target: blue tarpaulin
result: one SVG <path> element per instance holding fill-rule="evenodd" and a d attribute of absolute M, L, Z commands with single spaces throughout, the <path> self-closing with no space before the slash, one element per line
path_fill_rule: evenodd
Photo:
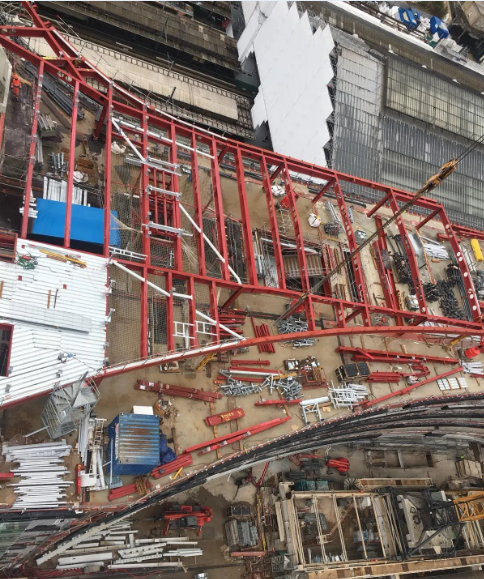
<path fill-rule="evenodd" d="M 73 204 L 71 214 L 71 240 L 102 245 L 104 241 L 104 209 Z M 39 198 L 36 203 L 37 217 L 34 221 L 32 233 L 36 235 L 64 239 L 66 203 L 62 202 Z M 117 211 L 111 211 L 110 238 L 110 246 L 120 247 L 120 235 L 117 223 Z"/>

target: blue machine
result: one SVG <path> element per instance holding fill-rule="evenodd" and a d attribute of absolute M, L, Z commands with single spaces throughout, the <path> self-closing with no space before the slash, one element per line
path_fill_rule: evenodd
<path fill-rule="evenodd" d="M 413 30 L 417 28 L 420 23 L 421 17 L 420 13 L 418 10 L 411 8 L 407 8 L 399 7 L 398 11 L 400 19 L 405 25 L 409 30 Z"/>
<path fill-rule="evenodd" d="M 433 15 L 430 21 L 430 30 L 432 35 L 437 34 L 441 40 L 449 36 L 449 31 L 445 23 L 439 18 Z"/>
<path fill-rule="evenodd" d="M 102 246 L 104 241 L 104 209 L 74 204 L 71 209 L 71 240 L 76 241 L 95 244 Z M 66 208 L 66 203 L 42 198 L 37 198 L 36 203 L 37 217 L 33 223 L 32 234 L 39 236 L 63 239 L 64 235 Z M 121 243 L 119 229 L 115 220 L 118 216 L 116 211 L 111 211 L 110 246 L 119 247 Z"/>
<path fill-rule="evenodd" d="M 131 475 L 135 476 L 147 474 L 155 467 L 160 464 L 160 435 L 159 428 L 160 420 L 157 415 L 127 414 L 121 413 L 109 424 L 109 455 L 112 462 L 112 475 Z"/>

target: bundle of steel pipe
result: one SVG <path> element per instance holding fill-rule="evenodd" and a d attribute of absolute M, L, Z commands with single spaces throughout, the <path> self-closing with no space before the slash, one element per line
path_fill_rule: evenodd
<path fill-rule="evenodd" d="M 172 396 L 193 399 L 208 402 L 212 402 L 223 397 L 221 394 L 214 392 L 208 392 L 192 388 L 175 385 L 163 384 L 159 382 L 151 382 L 144 380 L 138 380 L 134 389 L 167 394 Z"/>
<path fill-rule="evenodd" d="M 2 451 L 7 462 L 16 462 L 20 465 L 15 469 L 11 469 L 14 475 L 21 478 L 20 482 L 10 484 L 17 496 L 12 508 L 55 508 L 69 503 L 61 499 L 66 497 L 66 488 L 74 482 L 64 481 L 62 477 L 70 472 L 64 465 L 63 457 L 68 456 L 72 447 L 62 441 L 42 444 L 37 444 L 21 446 L 11 446 L 3 443 Z"/>
<path fill-rule="evenodd" d="M 272 363 L 268 360 L 232 360 L 231 362 L 232 366 L 268 366 Z"/>

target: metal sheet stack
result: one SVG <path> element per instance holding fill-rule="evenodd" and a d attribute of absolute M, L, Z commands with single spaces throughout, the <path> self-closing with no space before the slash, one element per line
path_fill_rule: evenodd
<path fill-rule="evenodd" d="M 7 443 L 3 444 L 2 449 L 6 462 L 16 462 L 20 465 L 11 471 L 17 476 L 21 478 L 20 482 L 9 484 L 14 488 L 17 498 L 12 508 L 16 509 L 23 508 L 56 508 L 60 506 L 70 504 L 62 499 L 66 496 L 65 491 L 73 482 L 65 481 L 62 477 L 70 472 L 64 465 L 63 458 L 69 455 L 72 447 L 63 441 L 19 446 L 11 446 Z"/>

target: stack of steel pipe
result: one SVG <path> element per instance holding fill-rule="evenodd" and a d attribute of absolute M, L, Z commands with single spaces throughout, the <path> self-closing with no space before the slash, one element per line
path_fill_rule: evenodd
<path fill-rule="evenodd" d="M 192 465 L 193 461 L 191 454 L 183 454 L 174 460 L 170 462 L 157 467 L 151 471 L 150 476 L 153 478 L 160 478 L 169 474 L 178 472 L 179 470 L 188 466 Z"/>
<path fill-rule="evenodd" d="M 2 449 L 6 462 L 16 462 L 20 465 L 15 469 L 11 469 L 14 475 L 21 478 L 20 482 L 7 485 L 14 488 L 17 499 L 11 508 L 56 508 L 69 502 L 61 500 L 66 496 L 65 491 L 72 481 L 64 481 L 62 477 L 70 472 L 65 466 L 62 457 L 69 456 L 72 447 L 66 444 L 65 440 L 60 442 L 53 442 L 20 446 L 3 445 Z"/>
<path fill-rule="evenodd" d="M 219 312 L 218 316 L 218 320 L 221 325 L 220 328 L 220 334 L 221 338 L 234 338 L 227 331 L 222 328 L 223 326 L 230 329 L 238 334 L 243 335 L 243 327 L 245 323 L 246 319 L 246 313 L 232 310 L 228 310 L 223 312 Z"/>

